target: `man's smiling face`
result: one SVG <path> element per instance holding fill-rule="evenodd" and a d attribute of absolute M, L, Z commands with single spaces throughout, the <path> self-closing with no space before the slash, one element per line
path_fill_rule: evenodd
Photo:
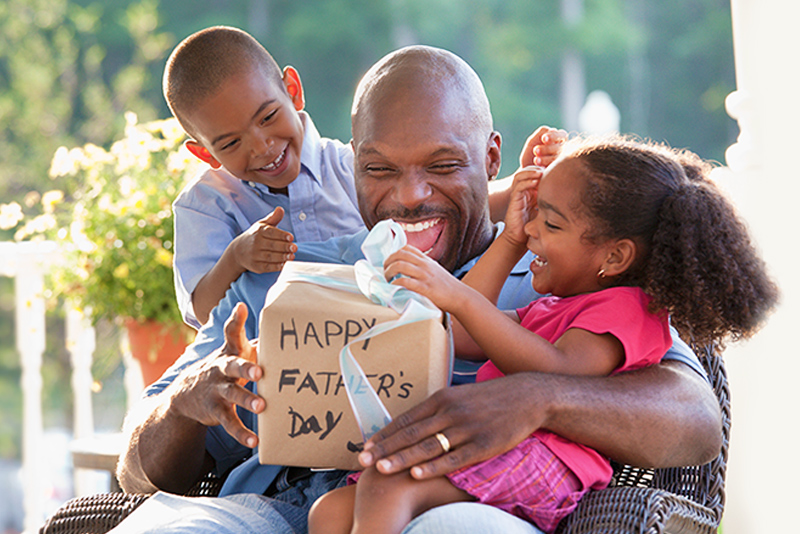
<path fill-rule="evenodd" d="M 366 224 L 370 228 L 380 220 L 392 218 L 405 228 L 409 243 L 427 254 L 452 271 L 483 251 L 491 240 L 492 227 L 488 217 L 488 179 L 499 171 L 500 155 L 500 139 L 497 133 L 484 131 L 471 116 L 471 111 L 455 91 L 442 95 L 428 87 L 416 90 L 407 86 L 369 105 L 353 123 L 354 171 L 360 210 Z"/>

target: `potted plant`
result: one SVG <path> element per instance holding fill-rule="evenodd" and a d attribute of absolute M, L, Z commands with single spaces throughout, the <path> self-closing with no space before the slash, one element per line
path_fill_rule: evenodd
<path fill-rule="evenodd" d="M 125 135 L 107 150 L 92 144 L 70 149 L 63 147 L 56 150 L 49 175 L 62 187 L 39 196 L 33 194 L 26 198 L 26 206 L 8 204 L 1 207 L 6 215 L 4 227 L 8 227 L 18 213 L 16 240 L 49 238 L 64 244 L 65 261 L 50 274 L 53 296 L 66 298 L 89 312 L 94 321 L 104 318 L 123 324 L 128 330 L 132 353 L 141 362 L 145 383 L 152 382 L 182 351 L 194 331 L 183 325 L 176 303 L 173 281 L 173 220 L 171 203 L 184 184 L 195 174 L 200 163 L 183 147 L 184 133 L 174 119 L 138 124 L 135 113 L 126 113 Z M 147 368 L 169 347 L 173 353 L 153 371 Z M 26 218 L 23 212 L 34 209 L 38 212 Z"/>

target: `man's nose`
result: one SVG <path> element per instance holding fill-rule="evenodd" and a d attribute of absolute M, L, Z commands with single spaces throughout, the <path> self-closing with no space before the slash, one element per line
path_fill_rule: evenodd
<path fill-rule="evenodd" d="M 403 206 L 407 209 L 414 209 L 431 197 L 433 190 L 431 186 L 422 173 L 412 172 L 403 175 L 396 184 L 394 194 L 394 200 Z"/>

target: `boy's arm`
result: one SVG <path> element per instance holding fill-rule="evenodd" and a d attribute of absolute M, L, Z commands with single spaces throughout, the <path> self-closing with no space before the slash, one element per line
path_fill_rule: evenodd
<path fill-rule="evenodd" d="M 284 212 L 279 206 L 265 218 L 255 223 L 247 230 L 238 236 L 228 245 L 220 258 L 210 270 L 200 280 L 192 293 L 192 306 L 196 317 L 202 325 L 207 321 L 211 311 L 225 295 L 230 286 L 245 271 L 260 273 L 280 270 L 285 262 L 293 259 L 296 246 L 292 241 L 293 237 L 289 233 L 275 227 L 282 219 Z"/>

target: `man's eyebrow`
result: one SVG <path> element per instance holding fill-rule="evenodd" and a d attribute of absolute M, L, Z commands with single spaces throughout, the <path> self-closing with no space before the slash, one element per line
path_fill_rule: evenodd
<path fill-rule="evenodd" d="M 251 120 L 255 120 L 264 110 L 278 99 L 272 99 L 266 101 L 261 104 L 252 116 Z M 216 145 L 218 142 L 227 137 L 234 135 L 233 131 L 219 135 L 210 142 L 212 146 Z"/>
<path fill-rule="evenodd" d="M 553 212 L 558 215 L 569 222 L 569 218 L 556 207 L 546 201 L 538 200 L 539 209 L 544 209 Z"/>

